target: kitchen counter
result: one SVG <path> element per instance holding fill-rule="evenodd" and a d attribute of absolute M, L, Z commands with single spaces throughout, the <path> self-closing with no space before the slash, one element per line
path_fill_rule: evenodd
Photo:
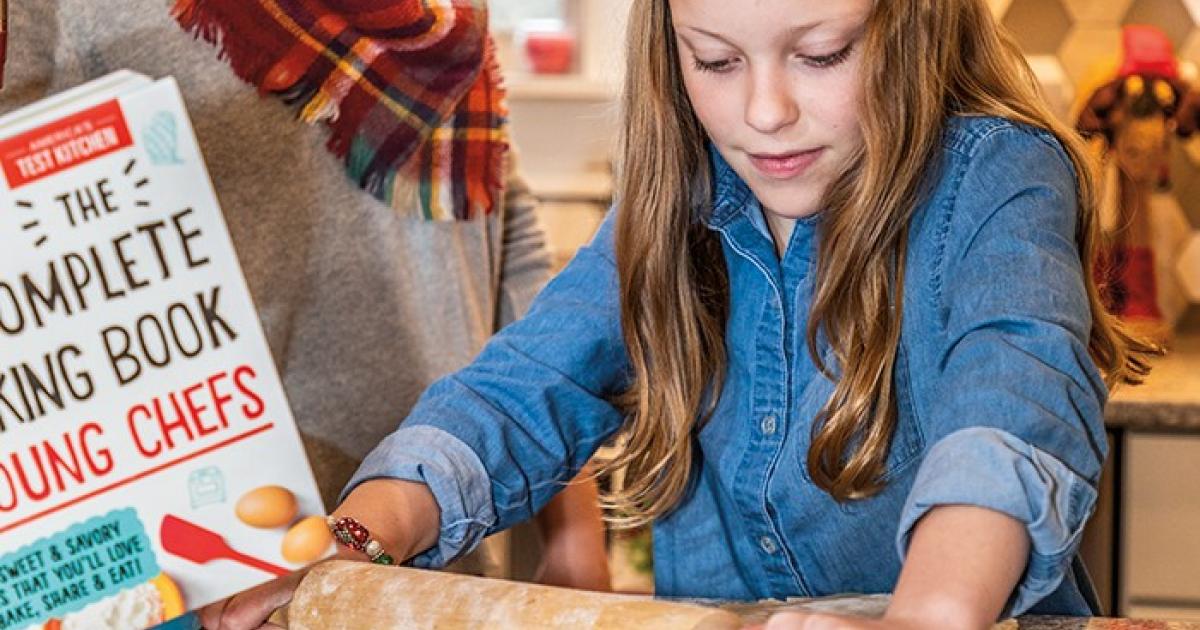
<path fill-rule="evenodd" d="M 1163 431 L 1200 432 L 1200 334 L 1190 333 L 1176 338 L 1169 353 L 1165 356 L 1154 359 L 1152 371 L 1145 382 L 1138 386 L 1120 386 L 1113 393 L 1106 409 L 1106 423 L 1109 427 L 1137 431 Z"/>
<path fill-rule="evenodd" d="M 883 613 L 890 598 L 885 595 L 868 595 L 819 598 L 808 600 L 792 600 L 787 602 L 740 605 L 727 605 L 722 607 L 740 616 L 745 622 L 750 624 L 763 623 L 771 613 L 794 608 L 868 617 L 880 617 Z M 992 630 L 1200 630 L 1200 623 L 1126 619 L 1027 616 L 997 624 Z"/>
<path fill-rule="evenodd" d="M 1123 619 L 1040 617 L 1027 617 L 1015 622 L 1011 622 L 997 626 L 997 630 L 1001 629 L 1038 630 L 1200 630 L 1200 623 Z"/>

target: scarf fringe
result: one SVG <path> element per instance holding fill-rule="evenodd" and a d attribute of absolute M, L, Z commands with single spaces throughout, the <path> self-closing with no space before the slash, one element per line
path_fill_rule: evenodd
<path fill-rule="evenodd" d="M 318 90 L 315 94 L 302 109 L 300 115 L 301 120 L 309 124 L 314 124 L 321 121 L 336 121 L 339 110 L 337 102 L 322 90 Z"/>
<path fill-rule="evenodd" d="M 261 49 L 249 44 L 253 40 L 237 30 L 236 21 L 231 19 L 223 19 L 238 11 L 240 2 L 251 2 L 255 0 L 234 0 L 227 3 L 220 0 L 177 0 L 172 10 L 172 15 L 185 31 L 191 33 L 196 38 L 216 47 L 218 51 L 218 59 L 229 63 L 234 72 L 240 79 L 257 87 L 263 85 L 267 74 L 276 62 L 275 58 Z M 260 87 L 261 92 L 267 92 Z"/>

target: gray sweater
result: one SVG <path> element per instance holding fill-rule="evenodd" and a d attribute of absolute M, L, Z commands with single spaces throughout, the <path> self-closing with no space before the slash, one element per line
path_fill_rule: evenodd
<path fill-rule="evenodd" d="M 404 218 L 356 187 L 344 176 L 342 164 L 323 147 L 327 131 L 298 122 L 288 107 L 238 80 L 212 46 L 192 39 L 169 16 L 169 0 L 11 0 L 6 84 L 0 94 L 0 114 L 117 69 L 128 68 L 156 78 L 173 74 L 179 82 L 247 280 L 324 499 L 329 509 L 364 455 L 399 424 L 422 391 L 438 377 L 467 363 L 496 329 L 522 311 L 548 278 L 551 269 L 527 187 L 512 177 L 503 210 L 483 221 L 436 223 Z"/>

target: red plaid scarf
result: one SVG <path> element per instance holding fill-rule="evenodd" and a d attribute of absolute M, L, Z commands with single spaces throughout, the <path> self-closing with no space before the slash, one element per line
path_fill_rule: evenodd
<path fill-rule="evenodd" d="M 503 184 L 503 159 L 507 146 L 506 112 L 493 43 L 487 32 L 487 15 L 482 0 L 177 0 L 172 13 L 185 29 L 219 47 L 237 75 L 266 93 L 274 93 L 299 106 L 299 117 L 306 122 L 325 121 L 332 131 L 327 147 L 345 162 L 347 173 L 355 183 L 397 210 L 435 220 L 468 220 L 496 209 Z"/>

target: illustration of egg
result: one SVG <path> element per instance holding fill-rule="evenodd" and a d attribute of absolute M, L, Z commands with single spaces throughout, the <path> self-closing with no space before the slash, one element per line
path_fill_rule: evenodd
<path fill-rule="evenodd" d="M 296 517 L 298 510 L 297 500 L 292 492 L 282 486 L 270 485 L 254 489 L 244 494 L 236 503 L 235 512 L 240 520 L 250 526 L 261 528 L 273 528 L 286 526 Z"/>
<path fill-rule="evenodd" d="M 323 557 L 329 547 L 334 542 L 324 518 L 319 516 L 311 516 L 301 520 L 286 533 L 282 542 L 282 555 L 284 559 L 293 564 L 307 564 Z"/>

